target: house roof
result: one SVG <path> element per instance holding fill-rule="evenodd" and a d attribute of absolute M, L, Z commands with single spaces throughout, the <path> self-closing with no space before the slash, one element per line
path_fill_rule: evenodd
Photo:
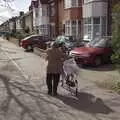
<path fill-rule="evenodd" d="M 49 0 L 40 0 L 41 4 L 48 4 Z"/>
<path fill-rule="evenodd" d="M 30 7 L 29 5 L 29 10 L 32 10 L 34 8 L 38 8 L 39 4 L 39 1 L 40 1 L 41 4 L 50 4 L 48 3 L 52 2 L 56 0 L 39 0 L 34 1 L 32 0 L 31 3 Z"/>
<path fill-rule="evenodd" d="M 31 5 L 29 6 L 29 10 L 32 10 L 34 8 L 38 8 L 39 0 L 35 0 L 37 1 L 31 1 Z"/>

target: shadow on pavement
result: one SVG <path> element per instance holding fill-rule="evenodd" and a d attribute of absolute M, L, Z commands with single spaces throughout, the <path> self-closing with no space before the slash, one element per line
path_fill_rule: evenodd
<path fill-rule="evenodd" d="M 113 110 L 107 106 L 106 106 L 102 100 L 103 99 L 97 98 L 94 96 L 90 94 L 86 93 L 79 93 L 77 97 L 75 98 L 76 97 L 71 97 L 59 95 L 57 98 L 63 101 L 64 103 L 65 104 L 70 106 L 75 109 L 83 111 L 89 113 L 95 114 L 99 113 L 104 114 L 108 114 L 112 112 L 113 112 Z"/>
<path fill-rule="evenodd" d="M 93 67 L 89 65 L 90 66 L 87 65 L 82 68 L 85 69 L 86 69 L 94 71 L 114 71 L 116 69 L 113 64 L 106 64 L 102 65 L 98 67 Z"/>

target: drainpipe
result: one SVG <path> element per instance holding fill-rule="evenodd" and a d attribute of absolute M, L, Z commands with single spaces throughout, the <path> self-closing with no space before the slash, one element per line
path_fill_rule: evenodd
<path fill-rule="evenodd" d="M 58 0 L 55 0 L 55 12 L 56 10 L 55 17 L 55 32 L 56 30 L 55 36 L 58 36 L 59 34 L 59 12 L 58 8 L 59 10 L 58 4 Z"/>

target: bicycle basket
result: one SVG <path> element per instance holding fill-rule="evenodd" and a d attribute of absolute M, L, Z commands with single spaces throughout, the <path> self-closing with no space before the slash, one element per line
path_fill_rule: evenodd
<path fill-rule="evenodd" d="M 74 81 L 67 80 L 66 83 L 67 85 L 71 87 L 75 87 L 76 86 Z"/>

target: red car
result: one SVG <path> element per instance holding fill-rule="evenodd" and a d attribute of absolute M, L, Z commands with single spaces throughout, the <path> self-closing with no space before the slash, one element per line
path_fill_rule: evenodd
<path fill-rule="evenodd" d="M 88 43 L 83 47 L 74 48 L 74 49 L 70 51 L 70 55 L 73 56 L 74 56 L 75 59 L 78 64 L 87 65 L 88 65 L 88 64 L 97 66 L 103 64 L 101 63 L 106 62 L 110 61 L 110 60 L 112 53 L 111 43 L 111 39 L 98 39 L 91 41 Z"/>
<path fill-rule="evenodd" d="M 21 41 L 20 46 L 27 50 L 33 50 L 33 47 L 38 47 L 42 49 L 46 49 L 47 48 L 47 44 L 45 44 L 49 41 L 53 41 L 52 40 L 50 37 L 42 35 L 32 35 L 27 37 L 22 40 Z"/>

